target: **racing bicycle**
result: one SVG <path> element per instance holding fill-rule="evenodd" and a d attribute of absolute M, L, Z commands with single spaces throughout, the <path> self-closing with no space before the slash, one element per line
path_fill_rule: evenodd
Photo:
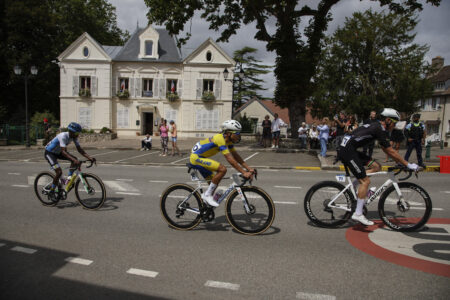
<path fill-rule="evenodd" d="M 231 226 L 240 233 L 248 235 L 254 235 L 263 233 L 270 227 L 274 220 L 275 214 L 275 206 L 270 196 L 262 189 L 251 184 L 251 180 L 244 178 L 240 173 L 236 173 L 231 176 L 233 181 L 230 185 L 217 200 L 219 203 L 226 199 L 225 210 L 226 217 Z M 171 185 L 162 193 L 160 201 L 161 212 L 163 217 L 171 227 L 181 230 L 189 230 L 194 228 L 201 222 L 211 222 L 215 217 L 214 208 L 203 202 L 201 195 L 203 191 L 202 183 L 207 181 L 199 178 L 199 171 L 192 165 L 188 163 L 187 166 L 193 183 L 198 183 L 196 188 L 188 184 L 178 183 Z M 258 177 L 255 169 L 255 179 Z M 246 187 L 246 183 L 250 184 Z"/>
<path fill-rule="evenodd" d="M 388 172 L 384 171 L 367 174 L 367 176 L 387 175 L 388 179 L 377 189 L 373 193 L 366 201 L 363 214 L 367 214 L 367 206 L 379 196 L 378 209 L 378 213 L 381 219 L 387 226 L 396 231 L 412 231 L 417 230 L 426 224 L 431 215 L 432 209 L 432 202 L 428 193 L 420 186 L 411 182 L 403 182 L 412 176 L 412 171 L 403 166 L 388 167 Z M 317 183 L 309 189 L 304 199 L 304 209 L 307 216 L 314 224 L 323 227 L 336 227 L 345 224 L 356 208 L 356 192 L 347 166 L 344 165 L 346 174 L 336 176 L 336 181 L 325 181 Z M 409 174 L 403 178 L 398 178 L 394 177 L 403 171 Z M 348 182 L 345 186 L 341 182 Z M 417 172 L 414 173 L 418 177 Z"/>
<path fill-rule="evenodd" d="M 81 164 L 88 162 L 86 160 L 80 161 L 80 165 L 76 168 L 69 181 L 65 182 L 62 175 L 59 184 L 54 193 L 49 192 L 55 176 L 52 172 L 45 171 L 38 174 L 35 179 L 34 184 L 34 189 L 37 196 L 44 206 L 55 206 L 61 200 L 66 200 L 69 192 L 74 188 L 76 197 L 79 202 L 84 208 L 92 210 L 98 209 L 104 204 L 106 197 L 106 189 L 101 179 L 94 174 L 81 172 Z M 91 168 L 93 164 L 92 160 L 86 168 Z"/>

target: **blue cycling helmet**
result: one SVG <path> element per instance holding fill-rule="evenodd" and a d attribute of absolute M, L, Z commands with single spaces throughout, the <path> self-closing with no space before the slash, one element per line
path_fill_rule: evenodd
<path fill-rule="evenodd" d="M 71 122 L 68 126 L 68 130 L 76 133 L 80 133 L 82 130 L 82 129 L 81 125 L 75 122 Z"/>

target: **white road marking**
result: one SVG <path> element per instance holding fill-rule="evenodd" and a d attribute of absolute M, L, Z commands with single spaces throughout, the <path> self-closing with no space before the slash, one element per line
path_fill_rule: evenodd
<path fill-rule="evenodd" d="M 28 185 L 34 185 L 34 183 L 36 176 L 29 176 L 27 177 L 28 181 Z"/>
<path fill-rule="evenodd" d="M 239 290 L 240 286 L 239 284 L 236 284 L 224 282 L 214 281 L 208 280 L 205 284 L 206 287 L 210 287 L 227 289 L 236 291 Z"/>
<path fill-rule="evenodd" d="M 8 175 L 22 175 L 19 173 L 8 173 Z"/>
<path fill-rule="evenodd" d="M 115 161 L 113 162 L 116 163 L 123 161 L 130 160 L 132 159 L 141 157 L 154 154 L 159 153 L 159 151 L 155 151 L 155 152 L 148 153 L 136 156 L 123 159 Z"/>
<path fill-rule="evenodd" d="M 302 292 L 298 292 L 296 293 L 296 297 L 297 299 L 316 300 L 335 300 L 336 298 L 337 297 L 330 295 L 318 294 L 306 293 Z"/>
<path fill-rule="evenodd" d="M 122 181 L 131 182 L 135 180 L 133 179 L 115 179 L 118 181 Z"/>
<path fill-rule="evenodd" d="M 136 275 L 147 277 L 155 278 L 158 274 L 158 272 L 143 270 L 141 269 L 131 268 L 125 273 Z"/>
<path fill-rule="evenodd" d="M 28 188 L 30 186 L 28 185 L 11 185 L 14 187 Z"/>
<path fill-rule="evenodd" d="M 143 194 L 138 193 L 128 192 L 116 192 L 116 194 L 129 195 L 139 196 Z"/>
<path fill-rule="evenodd" d="M 189 156 L 184 158 L 171 162 L 171 164 L 175 164 L 175 163 L 191 158 Z"/>
<path fill-rule="evenodd" d="M 293 172 L 298 173 L 309 173 L 313 171 L 309 170 L 296 170 Z"/>
<path fill-rule="evenodd" d="M 168 183 L 168 181 L 160 180 L 149 180 L 149 182 L 154 183 Z"/>
<path fill-rule="evenodd" d="M 115 191 L 126 192 L 139 192 L 139 190 L 135 188 L 131 185 L 125 182 L 119 181 L 103 181 L 106 186 L 107 184 L 107 186 Z"/>
<path fill-rule="evenodd" d="M 104 153 L 92 155 L 90 156 L 95 157 L 108 154 L 118 152 L 118 150 L 114 151 L 112 151 Z"/>
<path fill-rule="evenodd" d="M 71 263 L 73 263 L 82 265 L 86 265 L 87 266 L 91 264 L 94 261 L 85 259 L 73 257 L 69 257 L 64 260 Z"/>
<path fill-rule="evenodd" d="M 260 170 L 270 172 L 279 172 L 279 170 L 275 169 L 258 169 Z"/>
<path fill-rule="evenodd" d="M 444 193 L 450 194 L 450 191 L 440 191 Z"/>
<path fill-rule="evenodd" d="M 275 204 L 288 204 L 295 205 L 299 203 L 295 202 L 281 201 L 274 201 Z"/>
<path fill-rule="evenodd" d="M 410 209 L 415 210 L 424 210 L 427 208 L 423 207 L 410 207 Z M 441 208 L 432 208 L 432 210 L 438 211 L 442 211 L 445 209 Z"/>
<path fill-rule="evenodd" d="M 38 251 L 37 250 L 29 248 L 22 247 L 18 246 L 15 247 L 10 250 L 20 252 L 28 254 L 33 254 Z"/>
<path fill-rule="evenodd" d="M 244 161 L 246 161 L 255 156 L 260 153 L 258 152 L 255 153 L 244 159 Z"/>
<path fill-rule="evenodd" d="M 273 187 L 278 188 L 293 189 L 302 189 L 302 187 L 294 186 L 275 186 Z"/>
<path fill-rule="evenodd" d="M 342 174 L 342 171 L 327 171 L 327 173 L 333 173 L 338 174 Z"/>

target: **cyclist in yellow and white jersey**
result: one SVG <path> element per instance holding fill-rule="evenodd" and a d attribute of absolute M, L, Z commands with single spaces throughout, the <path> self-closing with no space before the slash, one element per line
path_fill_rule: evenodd
<path fill-rule="evenodd" d="M 227 161 L 239 172 L 246 178 L 252 178 L 254 171 L 241 157 L 234 148 L 234 144 L 239 143 L 241 139 L 240 132 L 242 128 L 241 124 L 235 120 L 227 120 L 221 125 L 222 132 L 211 137 L 200 141 L 194 145 L 190 158 L 190 162 L 193 166 L 193 168 L 198 169 L 202 175 L 207 180 L 212 180 L 208 188 L 202 195 L 203 200 L 212 206 L 216 207 L 220 205 L 214 200 L 213 195 L 215 190 L 226 173 L 227 171 L 226 167 L 222 164 L 209 158 L 210 157 L 220 152 L 224 155 Z"/>

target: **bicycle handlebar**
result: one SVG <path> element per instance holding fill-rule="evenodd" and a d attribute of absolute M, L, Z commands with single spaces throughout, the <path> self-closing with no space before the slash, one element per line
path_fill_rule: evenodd
<path fill-rule="evenodd" d="M 402 181 L 409 179 L 412 175 L 413 171 L 417 179 L 418 177 L 418 172 L 422 170 L 422 168 L 418 168 L 420 169 L 416 171 L 411 170 L 405 166 L 401 165 L 396 165 L 398 166 L 390 167 L 388 168 L 388 172 L 394 172 L 394 174 L 395 176 L 402 172 L 402 171 L 409 174 L 397 180 Z"/>
<path fill-rule="evenodd" d="M 78 167 L 81 167 L 81 164 L 88 162 L 90 162 L 90 164 L 85 167 L 88 168 L 89 168 L 93 166 L 94 163 L 96 166 L 96 160 L 95 158 L 92 160 L 80 160 L 79 163 L 80 161 L 80 166 Z"/>

